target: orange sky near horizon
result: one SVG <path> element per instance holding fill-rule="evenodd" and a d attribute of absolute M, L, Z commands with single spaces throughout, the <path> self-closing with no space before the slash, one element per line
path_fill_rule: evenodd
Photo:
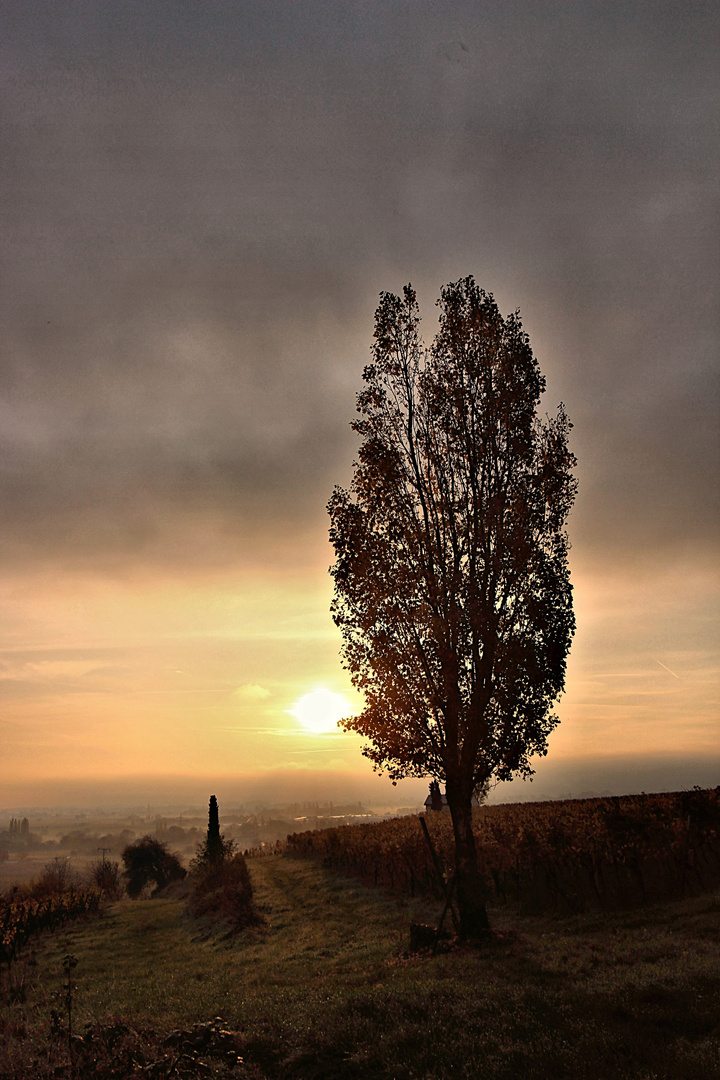
<path fill-rule="evenodd" d="M 350 712 L 362 704 L 338 660 L 340 637 L 329 616 L 331 582 L 320 566 L 278 579 L 254 571 L 246 580 L 219 575 L 191 582 L 84 577 L 29 579 L 4 588 L 5 635 L 4 664 L 3 774 L 16 786 L 23 781 L 112 778 L 196 773 L 244 776 L 321 770 L 368 776 L 371 768 L 360 753 L 363 739 L 352 733 L 312 734 L 291 713 L 298 698 L 320 687 L 345 696 Z M 634 756 L 646 760 L 676 752 L 700 758 L 717 757 L 717 660 L 707 645 L 715 608 L 709 574 L 680 567 L 673 573 L 593 578 L 579 573 L 573 576 L 578 630 L 569 659 L 566 691 L 557 708 L 562 722 L 550 738 L 550 757 L 555 762 Z"/>

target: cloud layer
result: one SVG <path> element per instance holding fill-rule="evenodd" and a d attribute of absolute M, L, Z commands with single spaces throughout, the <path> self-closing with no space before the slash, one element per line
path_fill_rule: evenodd
<path fill-rule="evenodd" d="M 8 561 L 115 564 L 145 559 L 161 564 L 186 559 L 203 533 L 209 563 L 280 543 L 285 529 L 318 528 L 331 484 L 345 478 L 354 447 L 347 426 L 370 339 L 376 294 L 411 281 L 421 290 L 428 338 L 435 318 L 431 305 L 445 281 L 473 272 L 507 310 L 519 306 L 555 398 L 564 397 L 575 424 L 581 483 L 575 544 L 613 554 L 711 544 L 717 519 L 716 358 L 717 242 L 714 5 L 510 4 L 482 11 L 474 4 L 383 5 L 174 3 L 148 9 L 94 2 L 68 5 L 5 4 L 3 165 L 5 220 L 3 312 L 2 452 L 3 545 Z"/>

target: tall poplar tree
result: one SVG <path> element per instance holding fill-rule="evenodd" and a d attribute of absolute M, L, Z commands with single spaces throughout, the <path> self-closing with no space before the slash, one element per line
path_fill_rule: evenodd
<path fill-rule="evenodd" d="M 439 330 L 429 350 L 420 341 L 417 297 L 409 284 L 400 297 L 384 292 L 376 312 L 372 362 L 363 373 L 365 386 L 357 400 L 358 419 L 351 425 L 362 439 L 350 490 L 335 489 L 328 505 L 335 554 L 333 616 L 342 633 L 344 663 L 365 700 L 363 712 L 342 722 L 370 740 L 362 752 L 391 778 L 430 777 L 445 784 L 455 841 L 455 883 L 462 935 L 477 938 L 489 929 L 472 825 L 472 793 L 492 781 L 532 775 L 531 756 L 547 754 L 547 738 L 558 721 L 551 708 L 563 690 L 567 656 L 575 626 L 565 524 L 576 492 L 575 459 L 568 447 L 569 421 L 561 404 L 553 418 L 537 415 L 545 383 L 517 312 L 503 319 L 493 298 L 467 277 L 441 290 Z"/>

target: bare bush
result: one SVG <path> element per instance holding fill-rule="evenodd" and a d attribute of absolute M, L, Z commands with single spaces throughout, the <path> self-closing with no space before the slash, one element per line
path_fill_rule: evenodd
<path fill-rule="evenodd" d="M 89 883 L 94 887 L 100 889 L 107 900 L 116 900 L 121 898 L 124 892 L 122 877 L 119 863 L 115 861 L 111 862 L 106 860 L 99 859 L 90 866 L 88 874 Z"/>
<path fill-rule="evenodd" d="M 67 858 L 55 857 L 45 865 L 41 874 L 33 889 L 33 894 L 37 897 L 70 892 L 79 888 L 81 884 L 80 875 L 71 866 Z"/>

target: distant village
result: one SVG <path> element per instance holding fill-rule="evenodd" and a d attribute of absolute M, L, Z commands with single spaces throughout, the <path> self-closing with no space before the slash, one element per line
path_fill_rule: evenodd
<path fill-rule="evenodd" d="M 98 858 L 119 860 L 123 849 L 140 836 L 151 835 L 164 843 L 186 863 L 192 858 L 207 829 L 207 810 L 200 807 L 181 811 L 169 807 L 161 813 L 149 807 L 146 812 L 124 809 L 113 812 L 85 810 L 39 810 L 21 818 L 11 817 L 0 831 L 0 887 L 12 863 L 16 871 L 24 866 L 26 872 L 16 876 L 25 877 L 39 864 L 56 857 L 66 857 L 81 863 Z M 378 814 L 361 803 L 343 804 L 311 802 L 266 806 L 220 808 L 221 830 L 226 839 L 235 841 L 240 850 L 256 849 L 274 845 L 292 833 L 380 819 L 386 816 L 416 812 L 420 807 L 400 807 L 392 814 Z"/>

